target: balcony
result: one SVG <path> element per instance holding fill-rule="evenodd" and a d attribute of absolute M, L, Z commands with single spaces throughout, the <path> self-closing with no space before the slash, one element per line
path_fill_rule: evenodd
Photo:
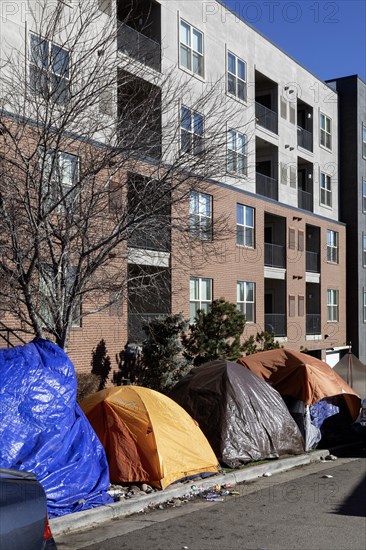
<path fill-rule="evenodd" d="M 286 314 L 264 314 L 265 326 L 265 330 L 268 332 L 273 333 L 275 337 L 285 337 L 287 333 L 286 326 Z"/>
<path fill-rule="evenodd" d="M 313 152 L 313 134 L 307 130 L 299 126 L 297 127 L 298 145 L 299 146 L 311 152 Z"/>
<path fill-rule="evenodd" d="M 118 26 L 117 41 L 117 48 L 124 54 L 157 71 L 161 72 L 161 46 L 159 43 L 143 34 L 130 27 L 124 23 L 119 22 Z"/>
<path fill-rule="evenodd" d="M 143 326 L 150 321 L 154 319 L 161 319 L 167 316 L 167 313 L 129 313 L 128 318 L 128 337 L 129 341 L 140 342 L 142 343 L 146 338 L 146 335 L 143 329 Z"/>
<path fill-rule="evenodd" d="M 278 181 L 275 179 L 260 173 L 256 171 L 256 193 L 258 194 L 274 200 L 278 200 Z"/>
<path fill-rule="evenodd" d="M 141 230 L 142 231 L 136 230 L 128 239 L 128 246 L 134 248 L 153 251 L 162 252 L 170 252 L 170 237 L 167 230 L 163 231 L 158 235 L 156 231 L 156 226 L 149 231 L 151 231 L 149 235 L 145 231 Z"/>
<path fill-rule="evenodd" d="M 286 267 L 285 256 L 285 250 L 284 246 L 279 245 L 270 243 L 265 243 L 265 250 L 264 265 L 269 267 L 284 268 Z"/>
<path fill-rule="evenodd" d="M 305 191 L 301 189 L 298 189 L 298 208 L 312 212 L 313 212 L 313 194 L 309 192 Z"/>
<path fill-rule="evenodd" d="M 306 271 L 310 273 L 320 273 L 320 258 L 319 253 L 310 251 L 306 251 Z"/>
<path fill-rule="evenodd" d="M 256 101 L 255 104 L 255 111 L 256 121 L 258 125 L 276 134 L 278 133 L 278 114 L 260 103 Z"/>
<path fill-rule="evenodd" d="M 319 314 L 307 314 L 306 317 L 306 335 L 312 336 L 315 335 L 320 335 L 321 333 L 321 315 Z"/>

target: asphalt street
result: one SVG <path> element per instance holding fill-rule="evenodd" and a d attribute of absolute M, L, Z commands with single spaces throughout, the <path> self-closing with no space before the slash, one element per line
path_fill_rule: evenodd
<path fill-rule="evenodd" d="M 175 508 L 144 512 L 128 518 L 112 521 L 85 532 L 58 536 L 57 541 L 59 550 L 75 550 L 85 548 L 89 550 L 268 550 L 288 550 L 293 549 L 316 550 L 366 550 L 366 464 L 365 451 L 357 457 L 341 458 L 335 461 L 312 464 L 269 477 L 264 477 L 255 482 L 240 484 L 235 488 L 241 495 L 225 497 L 223 502 L 209 502 L 199 498 Z"/>

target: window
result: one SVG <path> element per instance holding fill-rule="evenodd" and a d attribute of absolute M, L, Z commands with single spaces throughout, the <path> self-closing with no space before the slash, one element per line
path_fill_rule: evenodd
<path fill-rule="evenodd" d="M 305 312 L 305 297 L 300 295 L 298 297 L 298 315 L 299 317 L 303 317 Z"/>
<path fill-rule="evenodd" d="M 298 249 L 301 253 L 302 252 L 305 250 L 305 236 L 303 231 L 299 230 L 298 233 Z"/>
<path fill-rule="evenodd" d="M 238 175 L 243 176 L 247 174 L 247 166 L 246 143 L 246 136 L 234 130 L 228 130 L 227 149 L 227 171 Z"/>
<path fill-rule="evenodd" d="M 122 190 L 120 182 L 110 181 L 108 191 L 108 198 L 109 212 L 111 213 L 120 214 L 123 206 L 122 195 Z"/>
<path fill-rule="evenodd" d="M 289 228 L 289 231 L 288 236 L 289 234 L 288 248 L 294 250 L 296 249 L 296 230 L 292 228 Z"/>
<path fill-rule="evenodd" d="M 366 180 L 364 180 L 362 186 L 362 204 L 363 212 L 365 212 L 366 214 Z"/>
<path fill-rule="evenodd" d="M 203 34 L 197 29 L 193 27 L 186 22 L 182 20 L 180 22 L 180 66 L 197 75 L 203 77 L 204 73 L 203 40 Z"/>
<path fill-rule="evenodd" d="M 322 113 L 320 113 L 320 144 L 328 149 L 332 149 L 332 136 L 331 119 Z"/>
<path fill-rule="evenodd" d="M 75 210 L 79 205 L 77 199 L 77 194 L 73 186 L 75 185 L 78 175 L 78 157 L 74 155 L 59 151 L 60 152 L 49 151 L 41 152 L 40 163 L 43 170 L 43 200 L 46 207 L 51 208 L 58 203 L 59 211 L 68 211 Z"/>
<path fill-rule="evenodd" d="M 327 230 L 327 261 L 333 263 L 338 263 L 338 232 L 336 232 L 331 230 Z"/>
<path fill-rule="evenodd" d="M 363 125 L 362 132 L 362 154 L 365 159 L 366 157 L 366 126 Z"/>
<path fill-rule="evenodd" d="M 325 206 L 330 207 L 332 207 L 332 196 L 331 181 L 331 177 L 328 175 L 322 172 L 320 172 L 320 203 Z"/>
<path fill-rule="evenodd" d="M 58 265 L 53 269 L 51 265 L 41 263 L 39 273 L 39 285 L 40 303 L 39 314 L 41 322 L 44 327 L 50 327 L 54 326 L 60 313 L 58 310 L 58 303 L 54 298 L 57 294 L 55 289 L 61 289 L 64 306 L 66 309 L 73 301 L 72 316 L 72 326 L 76 327 L 81 326 L 81 302 L 80 297 L 75 293 L 74 284 L 76 276 L 76 270 L 75 266 L 67 266 L 63 272 Z"/>
<path fill-rule="evenodd" d="M 366 323 L 366 289 L 363 289 L 363 322 Z"/>
<path fill-rule="evenodd" d="M 190 234 L 203 240 L 208 240 L 212 239 L 212 196 L 204 193 L 194 191 L 190 193 L 189 210 L 189 220 Z"/>
<path fill-rule="evenodd" d="M 295 312 L 296 305 L 296 301 L 295 296 L 291 295 L 289 297 L 289 317 L 295 317 L 295 316 L 296 310 Z"/>
<path fill-rule="evenodd" d="M 212 279 L 206 278 L 190 278 L 190 319 L 192 323 L 193 323 L 199 309 L 207 313 L 211 304 L 212 300 Z"/>
<path fill-rule="evenodd" d="M 201 155 L 204 150 L 204 119 L 203 115 L 184 106 L 181 109 L 181 151 L 187 153 L 197 156 Z"/>
<path fill-rule="evenodd" d="M 255 282 L 249 282 L 237 281 L 237 306 L 240 312 L 246 317 L 246 321 L 251 323 L 255 322 Z"/>
<path fill-rule="evenodd" d="M 254 208 L 240 204 L 237 204 L 237 237 L 236 241 L 238 245 L 247 247 L 254 248 L 255 244 L 254 223 L 255 223 L 254 216 Z"/>
<path fill-rule="evenodd" d="M 337 322 L 339 317 L 338 312 L 338 290 L 331 289 L 327 289 L 327 321 L 330 322 Z"/>
<path fill-rule="evenodd" d="M 363 267 L 366 267 L 366 234 L 363 234 L 362 240 L 363 244 L 362 255 Z"/>
<path fill-rule="evenodd" d="M 232 95 L 241 100 L 246 101 L 247 97 L 246 76 L 246 63 L 241 59 L 236 56 L 230 52 L 228 52 L 227 65 L 227 89 L 228 93 Z"/>
<path fill-rule="evenodd" d="M 42 38 L 31 33 L 30 38 L 30 89 L 32 93 L 40 95 L 47 100 L 52 100 L 56 103 L 60 104 L 64 104 L 68 98 L 69 92 L 69 52 L 65 49 Z"/>

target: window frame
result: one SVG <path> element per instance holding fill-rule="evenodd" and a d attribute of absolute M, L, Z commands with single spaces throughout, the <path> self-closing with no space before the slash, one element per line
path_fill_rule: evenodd
<path fill-rule="evenodd" d="M 194 324 L 194 320 L 196 316 L 198 311 L 201 310 L 208 312 L 209 308 L 212 303 L 213 297 L 213 279 L 206 277 L 196 277 L 190 276 L 190 320 L 191 324 Z M 202 284 L 208 282 L 208 286 L 210 297 L 209 299 L 202 299 Z M 198 283 L 198 298 L 192 297 L 192 283 L 196 282 Z M 194 304 L 195 313 L 196 314 L 192 315 L 192 307 Z"/>
<path fill-rule="evenodd" d="M 339 233 L 336 231 L 327 228 L 327 263 L 338 264 L 339 262 Z"/>
<path fill-rule="evenodd" d="M 365 160 L 366 158 L 366 126 L 363 122 L 362 127 L 362 141 L 362 156 Z"/>
<path fill-rule="evenodd" d="M 255 249 L 255 208 L 241 203 L 236 203 L 236 245 L 239 246 L 252 249 Z M 252 215 L 253 225 L 246 224 L 248 216 L 246 212 L 250 210 Z M 239 223 L 238 220 L 239 219 L 238 212 L 241 207 L 243 210 L 243 214 L 242 216 L 243 220 L 243 224 Z M 239 242 L 239 230 L 242 230 L 243 234 L 243 243 Z M 247 238 L 248 232 L 251 237 L 250 240 L 252 244 L 247 244 L 248 239 Z"/>
<path fill-rule="evenodd" d="M 204 33 L 184 19 L 180 17 L 179 20 L 179 68 L 203 80 L 205 76 L 204 44 Z M 202 52 L 200 52 L 193 47 L 193 41 L 194 31 L 199 35 L 201 35 L 202 48 Z M 187 26 L 189 29 L 189 44 L 185 44 L 182 40 L 182 24 Z M 182 62 L 182 49 L 185 49 L 187 52 L 187 60 L 189 57 L 189 63 L 190 67 L 186 67 Z M 195 55 L 197 56 L 198 62 L 198 67 L 200 62 L 202 68 L 201 72 L 194 70 L 194 63 Z"/>
<path fill-rule="evenodd" d="M 239 177 L 243 177 L 247 176 L 248 155 L 247 152 L 247 138 L 246 134 L 244 134 L 230 127 L 227 131 L 227 148 L 226 152 L 227 156 L 226 169 L 228 174 L 233 175 Z M 234 134 L 234 140 L 233 138 L 235 148 L 229 148 L 230 140 L 230 134 Z M 236 169 L 230 170 L 229 167 L 229 159 L 231 155 L 234 162 L 231 164 L 234 164 Z M 242 151 L 239 151 L 237 146 L 238 138 L 243 140 Z M 240 160 L 242 161 L 243 170 L 241 173 L 237 168 L 240 164 Z"/>
<path fill-rule="evenodd" d="M 228 95 L 243 103 L 247 103 L 247 62 L 232 52 L 231 50 L 227 49 L 226 62 L 226 91 Z M 231 56 L 234 58 L 235 66 L 235 74 L 229 69 L 230 64 L 229 61 L 229 56 Z M 235 93 L 231 92 L 229 88 L 229 80 L 231 76 L 234 81 Z M 239 75 L 239 63 L 243 63 L 244 67 L 244 80 Z M 240 82 L 243 87 L 243 97 L 240 97 L 238 92 Z"/>
<path fill-rule="evenodd" d="M 201 113 L 182 104 L 180 107 L 180 150 L 182 154 L 186 154 L 195 157 L 200 156 L 204 154 L 205 144 L 205 116 Z M 197 115 L 201 117 L 202 133 L 195 132 L 195 116 Z M 184 109 L 190 113 L 190 128 L 185 128 L 183 124 L 185 118 L 183 112 Z M 189 150 L 185 150 L 185 148 L 183 145 L 183 135 L 189 136 Z M 196 142 L 200 144 L 196 153 L 194 149 L 198 146 Z"/>
<path fill-rule="evenodd" d="M 70 69 L 71 63 L 69 50 L 48 39 L 42 37 L 42 36 L 30 31 L 29 34 L 28 85 L 29 93 L 33 95 L 42 96 L 47 89 L 47 99 L 53 100 L 55 104 L 62 106 L 67 102 L 70 94 Z M 59 72 L 55 71 L 55 61 L 53 52 L 54 48 L 67 54 L 67 63 L 64 69 Z M 33 39 L 38 40 L 38 49 L 41 45 L 47 52 L 42 50 L 41 55 L 34 48 L 33 43 Z M 64 87 L 56 97 L 55 92 L 60 86 L 61 81 L 64 82 Z M 57 85 L 53 91 L 53 82 L 58 81 Z M 32 70 L 36 76 L 32 77 Z M 35 84 L 31 82 L 33 77 Z"/>
<path fill-rule="evenodd" d="M 237 300 L 236 304 L 239 311 L 244 315 L 246 319 L 246 323 L 250 324 L 254 324 L 256 321 L 256 287 L 255 282 L 251 281 L 246 281 L 239 280 L 237 283 Z M 246 300 L 247 294 L 247 285 L 251 285 L 250 293 L 252 293 L 253 299 L 251 300 Z M 252 308 L 252 319 L 249 318 L 247 314 L 247 310 L 250 305 Z M 240 298 L 241 286 L 242 288 L 243 300 L 238 299 Z"/>
<path fill-rule="evenodd" d="M 210 241 L 213 237 L 213 196 L 210 194 L 192 190 L 190 193 L 189 198 L 189 229 L 191 236 L 206 241 Z M 208 203 L 209 209 L 209 213 L 208 215 L 204 213 L 204 208 L 201 210 L 201 206 L 207 206 Z M 196 208 L 191 208 L 193 203 Z M 194 200 L 195 196 L 197 200 Z"/>
<path fill-rule="evenodd" d="M 332 179 L 330 175 L 322 171 L 320 171 L 320 183 L 319 181 L 320 189 L 320 205 L 325 207 L 328 208 L 332 209 Z M 324 194 L 324 199 L 329 198 L 329 200 L 330 204 L 329 204 L 324 200 L 323 202 L 323 196 Z"/>
<path fill-rule="evenodd" d="M 366 323 L 366 288 L 363 288 L 363 323 Z"/>
<path fill-rule="evenodd" d="M 73 201 L 75 196 L 75 190 L 70 192 L 77 182 L 80 171 L 80 156 L 65 151 L 49 149 L 45 151 L 40 148 L 41 153 L 43 157 L 43 176 L 46 176 L 46 181 L 41 181 L 43 200 L 48 207 L 53 209 L 57 203 L 56 211 L 59 213 L 67 212 L 66 208 L 68 199 L 69 200 Z M 73 171 L 73 181 L 70 185 L 63 179 L 64 171 L 62 168 L 62 161 L 59 160 L 67 157 L 74 159 Z M 45 174 L 45 169 L 47 166 L 48 158 L 51 158 L 50 168 L 50 172 Z M 47 189 L 43 188 L 47 185 Z M 62 194 L 59 193 L 62 189 Z"/>
<path fill-rule="evenodd" d="M 319 145 L 329 151 L 332 151 L 332 121 L 331 117 L 320 111 L 319 124 Z M 329 121 L 329 125 L 330 129 L 328 131 L 327 126 L 327 121 Z M 328 137 L 330 145 L 329 147 L 327 144 L 327 137 Z M 324 121 L 324 128 L 322 125 L 322 118 Z M 321 138 L 324 137 L 324 139 Z M 321 142 L 324 141 L 324 143 Z"/>
<path fill-rule="evenodd" d="M 327 322 L 339 322 L 339 289 L 327 288 Z"/>
<path fill-rule="evenodd" d="M 366 213 L 366 179 L 363 179 L 362 182 L 362 209 L 363 213 Z"/>
<path fill-rule="evenodd" d="M 364 231 L 362 234 L 362 264 L 365 269 L 366 267 L 366 234 Z"/>

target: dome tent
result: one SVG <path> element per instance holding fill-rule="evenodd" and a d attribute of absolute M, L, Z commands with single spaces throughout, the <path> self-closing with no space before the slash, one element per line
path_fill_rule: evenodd
<path fill-rule="evenodd" d="M 197 420 L 213 449 L 221 462 L 231 467 L 237 467 L 242 463 L 262 459 L 275 458 L 287 454 L 300 454 L 304 450 L 302 438 L 297 426 L 288 411 L 280 395 L 263 381 L 236 363 L 224 360 L 215 360 L 195 368 L 175 385 L 169 395 Z"/>
<path fill-rule="evenodd" d="M 143 387 L 131 385 L 106 389 L 89 396 L 82 402 L 81 406 L 105 449 L 109 465 L 111 483 L 136 482 L 144 482 L 163 489 L 176 480 L 206 472 L 218 473 L 218 462 L 207 440 L 195 421 L 176 403 L 168 397 L 156 391 Z"/>

